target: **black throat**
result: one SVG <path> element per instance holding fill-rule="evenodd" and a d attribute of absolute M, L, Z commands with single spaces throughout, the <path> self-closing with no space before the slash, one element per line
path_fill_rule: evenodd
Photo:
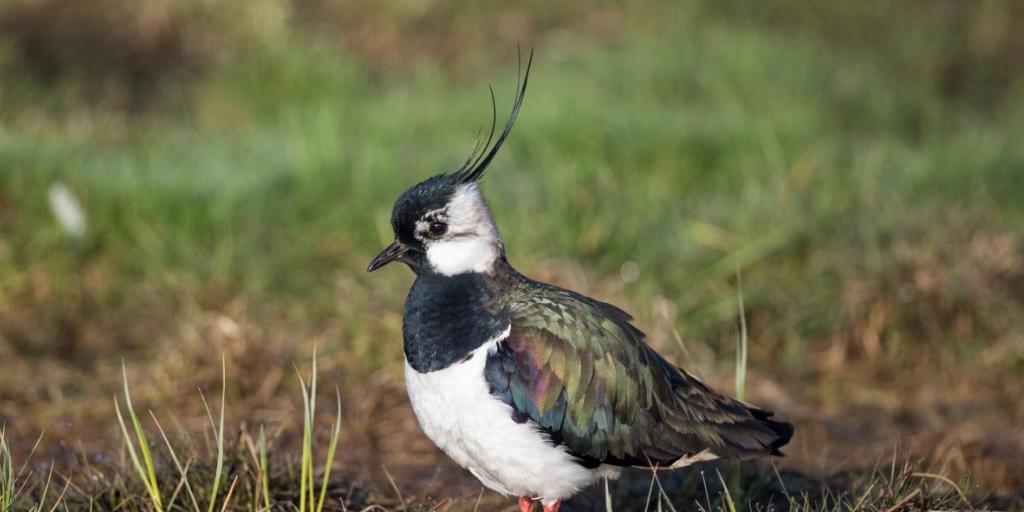
<path fill-rule="evenodd" d="M 430 272 L 419 273 L 408 295 L 403 322 L 404 352 L 409 365 L 420 374 L 440 370 L 467 359 L 473 351 L 502 333 L 509 325 L 508 313 L 496 301 L 499 288 L 497 281 L 488 275 L 479 273 L 468 273 L 446 276 Z"/>

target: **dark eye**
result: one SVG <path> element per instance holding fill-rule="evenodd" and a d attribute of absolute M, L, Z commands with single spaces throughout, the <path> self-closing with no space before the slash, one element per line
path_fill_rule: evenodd
<path fill-rule="evenodd" d="M 429 227 L 429 233 L 434 237 L 439 237 L 443 235 L 447 232 L 448 227 L 446 223 L 440 222 L 432 222 Z"/>

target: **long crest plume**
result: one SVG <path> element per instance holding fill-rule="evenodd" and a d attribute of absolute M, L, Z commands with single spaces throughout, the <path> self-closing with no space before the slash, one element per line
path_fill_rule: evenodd
<path fill-rule="evenodd" d="M 517 93 L 510 113 L 504 128 L 492 146 L 491 143 L 494 139 L 496 124 L 496 103 L 493 88 L 489 87 L 492 103 L 492 121 L 489 135 L 484 143 L 480 144 L 479 132 L 475 146 L 461 167 L 452 173 L 453 179 L 460 183 L 469 183 L 479 180 L 499 150 L 510 133 L 519 113 L 525 94 L 534 52 L 531 48 L 525 71 L 522 70 L 522 57 L 520 52 L 517 68 Z"/>

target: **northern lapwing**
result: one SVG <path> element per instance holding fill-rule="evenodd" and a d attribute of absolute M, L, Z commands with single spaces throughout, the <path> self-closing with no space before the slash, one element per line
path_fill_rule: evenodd
<path fill-rule="evenodd" d="M 370 262 L 368 272 L 394 261 L 404 262 L 417 275 L 406 300 L 403 324 L 406 385 L 410 401 L 423 431 L 436 445 L 489 488 L 505 495 L 519 496 L 519 508 L 526 512 L 539 500 L 545 512 L 556 512 L 562 502 L 602 477 L 613 478 L 626 466 L 676 468 L 716 458 L 745 459 L 776 454 L 791 439 L 793 425 L 771 419 L 772 413 L 721 394 L 653 351 L 628 313 L 610 304 L 523 276 L 510 263 L 491 212 L 477 184 L 509 134 L 522 105 L 532 61 L 532 52 L 504 128 L 492 145 L 494 122 L 487 142 L 475 148 L 460 169 L 426 179 L 403 193 L 393 207 L 391 222 L 396 240 Z"/>

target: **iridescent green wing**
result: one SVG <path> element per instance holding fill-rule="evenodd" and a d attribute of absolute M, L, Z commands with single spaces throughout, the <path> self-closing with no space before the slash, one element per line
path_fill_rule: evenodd
<path fill-rule="evenodd" d="M 707 450 L 720 457 L 744 458 L 773 453 L 788 440 L 792 427 L 769 419 L 770 414 L 719 394 L 663 359 L 644 342 L 644 334 L 631 324 L 631 316 L 616 307 L 564 290 L 535 283 L 529 290 L 518 292 L 507 305 L 511 320 L 510 336 L 487 361 L 486 376 L 493 394 L 512 407 L 517 421 L 533 421 L 555 441 L 564 445 L 585 464 L 666 465 Z"/>

